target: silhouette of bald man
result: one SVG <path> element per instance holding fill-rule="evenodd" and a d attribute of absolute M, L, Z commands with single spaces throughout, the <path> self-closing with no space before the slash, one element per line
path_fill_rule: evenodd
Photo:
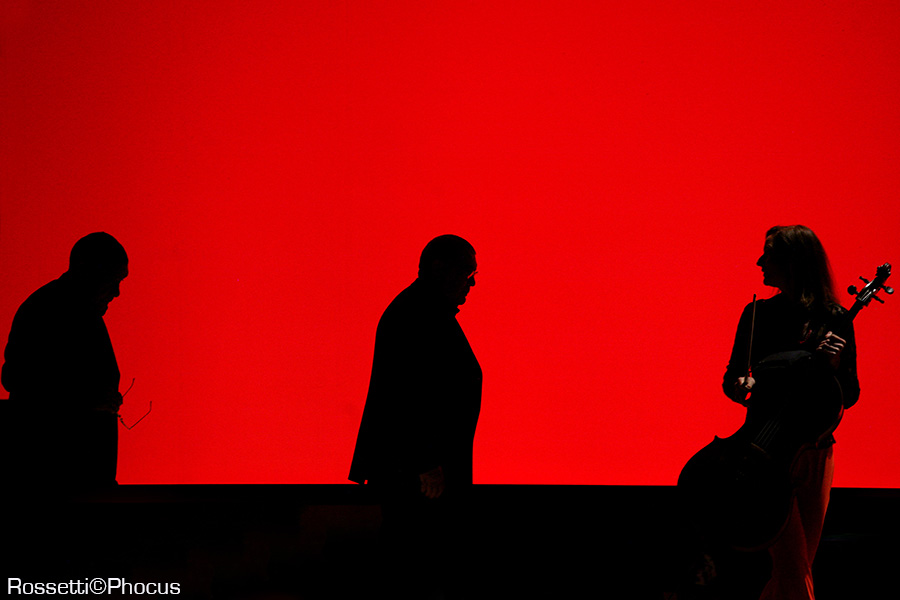
<path fill-rule="evenodd" d="M 473 442 L 481 404 L 482 370 L 455 316 L 475 282 L 476 267 L 475 250 L 465 239 L 454 235 L 442 235 L 428 242 L 420 257 L 418 278 L 395 298 L 383 314 L 377 328 L 370 384 L 349 477 L 352 481 L 369 484 L 379 492 L 384 520 L 383 535 L 389 552 L 398 562 L 409 591 L 422 591 L 421 586 L 440 586 L 461 569 L 453 555 L 459 555 L 460 532 L 465 529 L 467 497 L 472 486 Z M 429 575 L 436 566 L 441 572 L 439 581 Z M 403 589 L 393 588 L 395 595 L 404 596 Z"/>
<path fill-rule="evenodd" d="M 60 277 L 37 290 L 20 306 L 14 318 L 5 351 L 5 362 L 2 368 L 2 384 L 10 392 L 9 403 L 17 422 L 14 481 L 27 485 L 78 488 L 116 485 L 118 431 L 116 415 L 122 399 L 118 390 L 120 375 L 112 345 L 103 318 L 111 301 L 119 295 L 119 285 L 128 274 L 128 257 L 122 245 L 111 235 L 97 231 L 78 240 L 71 250 L 68 270 Z"/>

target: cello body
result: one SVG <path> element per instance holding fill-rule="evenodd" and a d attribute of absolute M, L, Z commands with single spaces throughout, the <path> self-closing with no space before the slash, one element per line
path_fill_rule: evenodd
<path fill-rule="evenodd" d="M 726 438 L 717 437 L 689 460 L 679 476 L 678 485 L 693 523 L 710 537 L 736 549 L 749 551 L 766 548 L 774 542 L 784 527 L 790 513 L 793 494 L 791 476 L 795 462 L 802 452 L 815 448 L 829 438 L 840 421 L 843 412 L 840 385 L 825 365 L 808 352 L 792 351 L 773 355 L 759 362 L 755 370 L 757 381 L 744 423 L 738 431 Z"/>

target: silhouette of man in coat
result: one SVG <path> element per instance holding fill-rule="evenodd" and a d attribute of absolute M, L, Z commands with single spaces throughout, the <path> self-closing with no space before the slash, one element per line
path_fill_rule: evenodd
<path fill-rule="evenodd" d="M 13 456 L 7 457 L 9 477 L 18 484 L 79 489 L 116 485 L 118 431 L 116 417 L 122 398 L 118 390 L 120 375 L 111 342 L 103 318 L 111 301 L 119 295 L 119 285 L 128 274 L 128 259 L 125 250 L 113 236 L 97 231 L 78 240 L 71 250 L 68 270 L 60 277 L 37 290 L 20 306 L 14 318 L 5 351 L 5 362 L 2 368 L 2 384 L 10 392 L 8 416 L 14 429 Z"/>
<path fill-rule="evenodd" d="M 472 485 L 472 460 L 474 436 L 481 405 L 482 371 L 455 316 L 475 282 L 476 267 L 475 250 L 465 239 L 452 235 L 442 235 L 428 243 L 421 254 L 418 278 L 395 298 L 383 314 L 377 328 L 373 365 L 367 398 L 349 477 L 352 481 L 369 484 L 380 493 L 384 521 L 383 534 L 390 552 L 398 553 L 413 573 L 413 578 L 436 563 L 453 570 L 448 564 L 465 526 L 467 498 Z"/>

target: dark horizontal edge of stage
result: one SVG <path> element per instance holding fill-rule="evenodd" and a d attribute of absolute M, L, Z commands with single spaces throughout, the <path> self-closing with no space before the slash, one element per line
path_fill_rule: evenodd
<path fill-rule="evenodd" d="M 349 484 L 123 484 L 104 492 L 77 496 L 71 499 L 72 503 L 197 504 L 234 504 L 280 506 L 376 506 L 379 500 L 367 485 Z M 618 512 L 622 517 L 650 512 L 660 517 L 675 512 L 679 490 L 674 486 L 580 485 L 475 484 L 472 499 L 476 506 L 510 508 L 521 511 L 533 506 L 535 510 L 565 510 L 572 516 L 583 511 L 594 513 Z M 851 488 L 835 487 L 832 492 L 826 531 L 831 528 L 882 534 L 885 526 L 900 528 L 900 488 Z"/>
<path fill-rule="evenodd" d="M 32 496 L 31 512 L 8 512 L 0 570 L 10 577 L 29 572 L 33 582 L 70 575 L 77 578 L 100 573 L 126 577 L 130 581 L 180 581 L 191 598 L 234 598 L 238 600 L 363 598 L 372 596 L 367 575 L 377 554 L 381 513 L 377 498 L 367 486 L 349 484 L 184 484 L 120 485 L 102 493 L 65 498 L 49 493 Z M 512 485 L 482 484 L 474 486 L 469 558 L 479 574 L 479 598 L 581 597 L 585 589 L 612 591 L 616 586 L 630 588 L 627 598 L 660 600 L 684 570 L 683 536 L 685 524 L 676 486 L 554 485 Z M 900 560 L 900 488 L 835 488 L 814 570 L 819 600 L 868 597 L 894 584 L 893 569 Z"/>
<path fill-rule="evenodd" d="M 105 492 L 76 496 L 75 502 L 250 502 L 263 501 L 288 502 L 306 505 L 359 505 L 378 504 L 378 499 L 367 486 L 349 483 L 345 484 L 121 484 Z M 667 500 L 678 494 L 676 486 L 637 485 L 480 484 L 475 484 L 474 501 L 503 502 L 508 501 L 518 503 L 526 499 L 533 501 L 593 501 L 597 500 L 626 501 L 645 498 Z M 832 491 L 832 502 L 839 504 L 865 502 L 900 502 L 900 488 L 875 488 L 835 487 Z"/>

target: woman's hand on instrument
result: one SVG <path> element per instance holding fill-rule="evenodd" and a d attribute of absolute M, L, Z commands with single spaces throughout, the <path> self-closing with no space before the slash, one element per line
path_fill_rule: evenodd
<path fill-rule="evenodd" d="M 834 370 L 838 369 L 840 362 L 840 355 L 846 344 L 846 341 L 829 330 L 815 351 L 826 360 Z"/>
<path fill-rule="evenodd" d="M 755 379 L 749 376 L 747 377 L 740 377 L 735 381 L 734 388 L 734 393 L 732 397 L 734 401 L 746 407 L 749 403 L 748 395 L 755 384 Z"/>

